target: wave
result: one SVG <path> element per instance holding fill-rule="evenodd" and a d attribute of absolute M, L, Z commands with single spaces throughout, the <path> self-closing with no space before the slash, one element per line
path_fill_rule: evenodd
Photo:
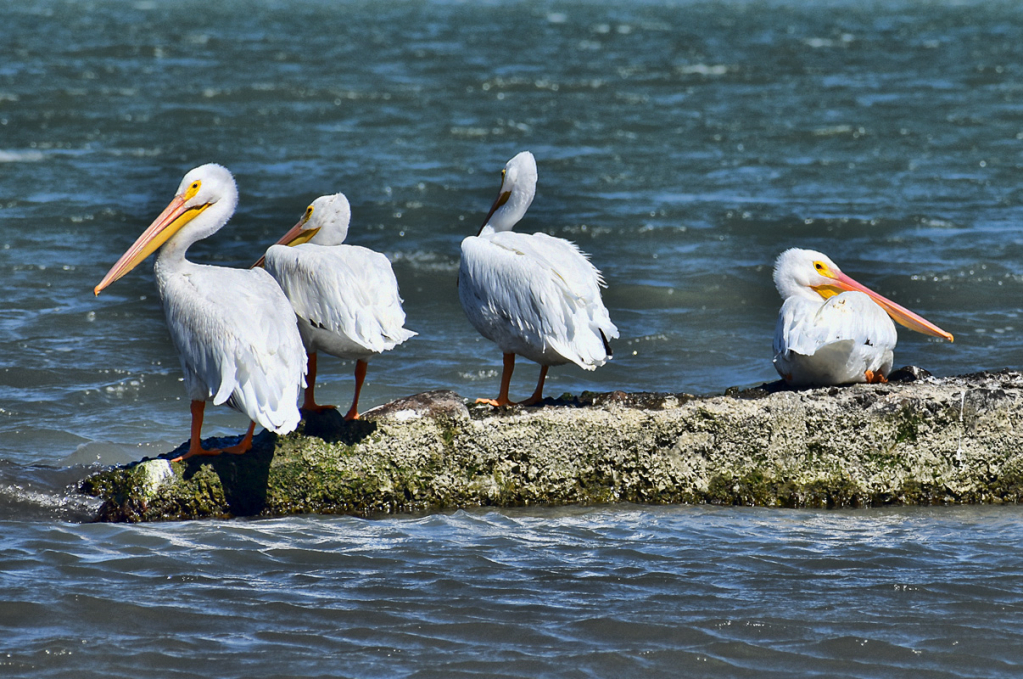
<path fill-rule="evenodd" d="M 0 149 L 0 163 L 33 162 L 38 162 L 44 160 L 44 154 L 37 150 L 6 150 Z"/>
<path fill-rule="evenodd" d="M 79 494 L 77 488 L 80 481 L 98 469 L 93 466 L 53 467 L 35 465 L 25 466 L 5 460 L 0 460 L 0 521 L 47 521 L 87 522 L 94 518 L 101 503 L 99 500 Z"/>

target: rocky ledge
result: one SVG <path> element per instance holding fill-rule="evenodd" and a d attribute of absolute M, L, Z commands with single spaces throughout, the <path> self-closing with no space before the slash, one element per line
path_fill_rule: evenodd
<path fill-rule="evenodd" d="M 897 504 L 1017 503 L 1023 496 L 1023 374 L 1010 370 L 936 379 L 917 369 L 902 369 L 889 383 L 790 392 L 777 384 L 715 396 L 615 392 L 549 399 L 537 408 L 473 406 L 452 391 L 426 392 L 366 412 L 363 420 L 347 423 L 334 411 L 305 419 L 297 432 L 280 438 L 264 430 L 249 453 L 169 463 L 174 454 L 102 471 L 83 480 L 79 491 L 104 500 L 97 518 L 102 521 L 141 521 L 328 513 L 368 515 L 481 506 L 562 505 L 572 503 L 701 503 L 797 507 L 850 507 Z M 234 441 L 206 441 L 207 447 Z"/>

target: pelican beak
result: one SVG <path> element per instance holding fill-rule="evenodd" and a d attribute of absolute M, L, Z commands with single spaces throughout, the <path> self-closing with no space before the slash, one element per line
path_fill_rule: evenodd
<path fill-rule="evenodd" d="M 308 220 L 305 216 L 278 240 L 275 245 L 282 244 L 288 246 L 296 246 L 308 242 L 317 234 L 321 227 L 304 230 L 302 229 Z M 254 268 L 263 266 L 265 262 L 265 255 L 264 255 L 249 268 Z"/>
<path fill-rule="evenodd" d="M 184 194 L 175 197 L 171 202 L 108 272 L 101 282 L 94 289 L 95 295 L 126 274 L 159 248 L 185 225 L 209 207 L 209 203 L 191 206 L 185 206 L 186 198 Z"/>
<path fill-rule="evenodd" d="M 884 309 L 895 322 L 917 332 L 954 341 L 953 335 L 941 329 L 932 323 L 911 311 L 873 291 L 841 272 L 831 271 L 832 283 L 813 287 L 825 299 L 845 291 L 858 291 L 867 295 L 876 303 Z"/>
<path fill-rule="evenodd" d="M 500 193 L 497 199 L 495 200 L 477 234 L 477 237 L 481 233 L 483 228 L 488 224 L 493 214 L 507 202 L 511 195 L 511 191 L 505 191 Z"/>

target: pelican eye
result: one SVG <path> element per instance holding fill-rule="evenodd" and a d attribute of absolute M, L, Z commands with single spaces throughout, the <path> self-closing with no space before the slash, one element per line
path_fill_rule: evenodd
<path fill-rule="evenodd" d="M 307 207 L 304 218 L 307 222 L 310 219 L 314 211 L 314 207 L 311 205 Z"/>
<path fill-rule="evenodd" d="M 814 265 L 817 271 L 823 273 L 826 271 L 826 267 L 822 262 L 818 261 L 813 264 Z"/>
<path fill-rule="evenodd" d="M 186 191 L 183 198 L 187 201 L 194 197 L 199 191 L 201 187 L 201 180 L 194 180 L 190 185 Z"/>

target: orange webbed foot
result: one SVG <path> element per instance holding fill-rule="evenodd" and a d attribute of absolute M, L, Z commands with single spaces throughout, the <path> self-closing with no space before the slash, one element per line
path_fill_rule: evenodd
<path fill-rule="evenodd" d="M 171 460 L 173 462 L 182 462 L 193 457 L 214 457 L 223 453 L 236 453 L 229 448 L 204 448 L 200 446 L 196 448 L 189 448 L 187 452 L 183 455 L 179 455 Z M 236 454 L 247 452 L 243 450 Z"/>
<path fill-rule="evenodd" d="M 178 462 L 199 456 L 206 456 L 210 457 L 217 456 L 224 453 L 239 455 L 246 453 L 251 449 L 251 441 L 246 446 L 244 441 L 236 445 L 219 449 L 206 449 L 199 447 L 195 449 L 190 448 L 186 453 L 170 460 L 172 462 Z"/>
<path fill-rule="evenodd" d="M 198 434 L 199 428 L 194 429 L 195 433 L 190 440 L 188 451 L 182 455 L 172 459 L 171 462 L 180 462 L 198 456 L 215 456 L 225 453 L 239 455 L 246 453 L 252 448 L 252 440 L 254 431 L 255 423 L 251 422 L 249 427 L 246 433 L 238 444 L 218 449 L 204 449 L 201 445 L 201 440 Z"/>
<path fill-rule="evenodd" d="M 511 401 L 505 397 L 506 398 L 490 399 L 478 398 L 475 402 L 479 404 L 486 404 L 495 407 L 502 407 L 518 405 L 517 403 Z"/>
<path fill-rule="evenodd" d="M 868 370 L 865 373 L 866 382 L 873 384 L 882 384 L 887 383 L 887 378 L 881 373 Z"/>
<path fill-rule="evenodd" d="M 199 451 L 190 450 L 183 454 L 171 459 L 170 462 L 181 462 L 196 456 L 214 455 L 219 454 L 219 451 L 209 451 L 200 448 Z"/>

